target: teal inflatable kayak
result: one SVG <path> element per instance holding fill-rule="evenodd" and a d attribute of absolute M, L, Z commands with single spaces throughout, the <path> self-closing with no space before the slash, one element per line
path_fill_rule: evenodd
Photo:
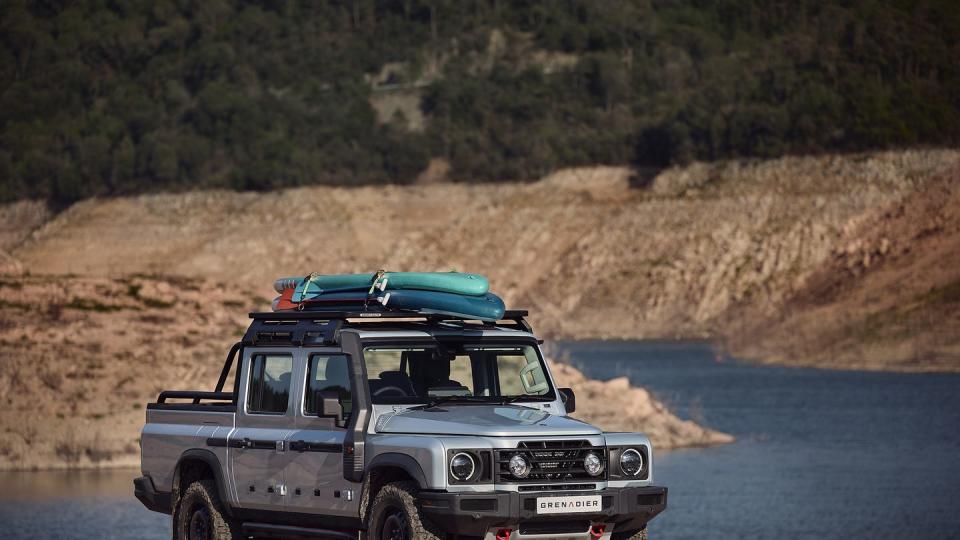
<path fill-rule="evenodd" d="M 488 293 L 481 296 L 463 295 L 442 292 L 418 290 L 398 290 L 387 292 L 376 299 L 387 309 L 414 311 L 421 314 L 438 315 L 493 321 L 500 320 L 504 316 L 505 307 L 502 299 L 492 293 Z"/>
<path fill-rule="evenodd" d="M 287 289 L 294 289 L 291 301 L 298 302 L 311 299 L 325 294 L 358 291 L 374 292 L 379 291 L 411 290 L 432 291 L 462 295 L 481 296 L 489 292 L 489 282 L 483 275 L 452 272 L 378 272 L 376 273 L 328 275 L 312 275 L 304 277 L 279 278 L 274 284 L 275 289 L 282 294 Z"/>
<path fill-rule="evenodd" d="M 356 291 L 327 293 L 296 303 L 291 302 L 292 289 L 288 289 L 273 302 L 273 311 L 301 310 L 306 311 L 364 311 L 381 309 L 391 311 L 408 311 L 416 314 L 449 316 L 463 318 L 487 320 L 498 320 L 504 315 L 504 304 L 500 298 L 491 293 L 481 296 L 452 294 L 434 291 L 406 290 L 389 291 L 371 296 L 365 291 Z"/>

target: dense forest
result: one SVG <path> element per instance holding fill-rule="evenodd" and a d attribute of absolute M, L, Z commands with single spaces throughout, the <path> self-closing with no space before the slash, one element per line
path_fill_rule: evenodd
<path fill-rule="evenodd" d="M 960 142 L 960 5 L 954 0 L 690 0 L 553 0 L 326 0 L 241 2 L 225 0 L 6 0 L 0 4 L 0 200 L 42 197 L 62 204 L 88 196 L 203 188 L 265 189 L 306 184 L 350 184 L 412 181 L 433 157 L 448 159 L 452 179 L 469 181 L 533 179 L 559 166 L 603 163 L 660 166 L 686 161 Z M 397 90 L 413 95 L 419 126 L 401 109 L 385 119 L 372 104 L 380 94 Z"/>

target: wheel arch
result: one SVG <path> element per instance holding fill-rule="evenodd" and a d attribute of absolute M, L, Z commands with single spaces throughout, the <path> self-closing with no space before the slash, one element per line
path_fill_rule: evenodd
<path fill-rule="evenodd" d="M 407 479 L 416 481 L 421 489 L 428 488 L 426 476 L 419 462 L 409 455 L 393 452 L 378 454 L 367 466 L 371 475 L 375 472 L 380 472 L 381 475 L 393 469 L 398 469 L 406 473 Z"/>
<path fill-rule="evenodd" d="M 222 467 L 218 457 L 213 452 L 203 449 L 191 449 L 183 452 L 177 462 L 175 469 L 172 490 L 173 506 L 175 507 L 183 490 L 193 481 L 205 478 L 213 479 L 217 490 L 217 494 L 226 513 L 232 514 L 232 509 L 226 484 L 224 480 Z"/>
<path fill-rule="evenodd" d="M 409 480 L 414 482 L 422 489 L 427 488 L 426 476 L 419 463 L 411 456 L 399 453 L 384 453 L 376 456 L 367 467 L 366 477 L 363 484 L 360 508 L 361 521 L 365 524 L 369 516 L 371 500 L 383 485 L 393 482 Z"/>

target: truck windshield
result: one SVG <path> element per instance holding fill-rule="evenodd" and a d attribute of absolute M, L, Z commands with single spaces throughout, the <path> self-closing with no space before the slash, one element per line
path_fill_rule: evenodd
<path fill-rule="evenodd" d="M 369 379 L 369 387 L 373 404 L 408 404 L 427 403 L 433 400 L 478 402 L 543 401 L 556 399 L 543 362 L 536 348 L 529 345 L 443 344 L 427 346 L 374 346 L 364 349 L 364 358 Z"/>

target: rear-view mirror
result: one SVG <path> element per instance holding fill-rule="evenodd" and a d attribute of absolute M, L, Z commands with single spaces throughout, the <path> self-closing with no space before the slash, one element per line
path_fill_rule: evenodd
<path fill-rule="evenodd" d="M 574 392 L 572 388 L 558 388 L 561 399 L 564 404 L 565 409 L 568 414 L 574 412 L 576 409 L 576 400 Z"/>
<path fill-rule="evenodd" d="M 340 399 L 339 392 L 335 390 L 318 390 L 315 394 L 315 402 L 317 405 L 317 416 L 323 418 L 330 418 L 334 419 L 335 423 L 338 427 L 342 427 L 343 423 L 343 408 Z"/>

